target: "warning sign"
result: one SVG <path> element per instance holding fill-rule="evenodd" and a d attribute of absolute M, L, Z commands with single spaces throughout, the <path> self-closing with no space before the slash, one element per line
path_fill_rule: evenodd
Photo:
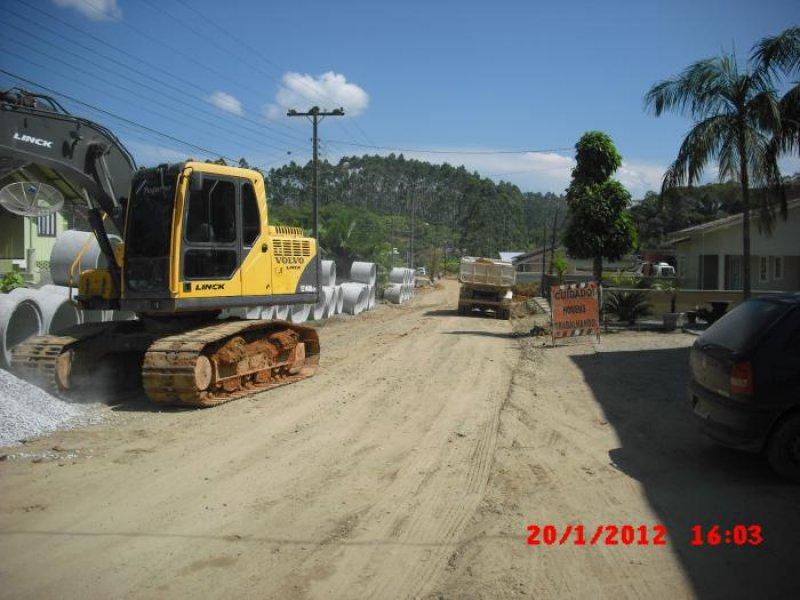
<path fill-rule="evenodd" d="M 600 331 L 599 312 L 599 288 L 596 282 L 556 286 L 551 288 L 552 319 L 552 333 L 553 339 L 589 335 L 599 335 Z"/>

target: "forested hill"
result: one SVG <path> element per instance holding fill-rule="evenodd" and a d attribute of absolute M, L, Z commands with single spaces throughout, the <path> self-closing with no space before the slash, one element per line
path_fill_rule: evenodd
<path fill-rule="evenodd" d="M 663 197 L 655 192 L 648 192 L 641 201 L 636 201 L 632 207 L 631 212 L 638 230 L 640 248 L 656 248 L 667 242 L 669 233 L 741 212 L 742 206 L 741 185 L 737 182 L 703 184 L 702 186 L 677 188 L 666 193 Z M 784 178 L 784 190 L 788 199 L 800 197 L 800 173 Z M 752 190 L 752 194 L 755 205 L 762 190 Z"/>
<path fill-rule="evenodd" d="M 544 222 L 551 223 L 556 209 L 563 219 L 565 209 L 562 197 L 554 194 L 524 193 L 515 185 L 504 182 L 496 183 L 464 168 L 407 159 L 402 154 L 385 156 L 360 156 L 344 157 L 336 164 L 320 162 L 320 197 L 323 214 L 328 213 L 324 207 L 348 207 L 360 209 L 361 219 L 349 210 L 343 211 L 356 223 L 352 226 L 357 230 L 360 222 L 370 221 L 373 229 L 378 221 L 390 229 L 393 225 L 406 234 L 413 214 L 416 221 L 415 235 L 420 243 L 434 236 L 442 243 L 470 254 L 494 256 L 501 250 L 527 250 L 541 244 Z M 279 207 L 275 214 L 305 221 L 309 204 L 309 185 L 312 175 L 311 164 L 301 165 L 292 163 L 268 173 L 268 187 L 272 207 Z"/>
<path fill-rule="evenodd" d="M 410 245 L 412 213 L 415 219 L 414 227 L 416 264 L 428 263 L 436 251 L 447 253 L 492 256 L 503 250 L 527 251 L 542 245 L 545 224 L 550 244 L 553 221 L 557 221 L 556 241 L 560 242 L 566 211 L 563 194 L 523 192 L 513 184 L 493 181 L 463 167 L 425 162 L 393 154 L 386 156 L 346 156 L 335 164 L 320 162 L 321 243 L 328 253 L 345 261 L 360 258 L 388 263 L 390 247 L 397 248 L 403 261 Z M 638 249 L 659 247 L 666 243 L 670 232 L 742 211 L 741 190 L 738 183 L 720 183 L 672 190 L 662 198 L 657 192 L 648 192 L 642 200 L 634 200 L 631 210 L 638 232 Z M 303 166 L 292 163 L 267 173 L 267 182 L 273 221 L 311 227 L 310 183 L 312 176 L 311 162 Z M 800 175 L 785 178 L 787 195 L 791 198 L 800 196 Z"/>

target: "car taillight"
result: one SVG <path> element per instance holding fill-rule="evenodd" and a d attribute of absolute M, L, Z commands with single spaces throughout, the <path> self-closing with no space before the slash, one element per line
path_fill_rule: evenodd
<path fill-rule="evenodd" d="M 730 390 L 732 394 L 752 395 L 754 391 L 753 373 L 752 364 L 748 361 L 734 363 L 730 377 Z"/>

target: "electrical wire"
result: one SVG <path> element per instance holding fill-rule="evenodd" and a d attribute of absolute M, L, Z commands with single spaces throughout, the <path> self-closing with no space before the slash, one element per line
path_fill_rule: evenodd
<path fill-rule="evenodd" d="M 131 53 L 108 42 L 86 30 L 76 26 L 47 11 L 24 0 L 16 1 L 63 25 L 90 39 L 123 55 L 139 64 L 142 64 L 167 76 L 170 81 L 175 81 L 197 90 L 206 95 L 209 91 L 199 86 L 194 82 Z M 45 25 L 33 21 L 29 18 L 13 10 L 9 7 L 6 11 L 21 19 L 25 20 L 39 28 L 47 30 L 59 37 L 92 53 L 97 51 L 82 44 L 78 41 L 58 33 Z M 185 90 L 156 78 L 109 56 L 104 56 L 105 59 L 155 81 L 162 85 L 166 85 L 184 94 Z M 229 118 L 237 118 L 251 123 L 272 131 L 276 134 L 289 135 L 282 132 L 275 131 L 271 126 L 243 115 L 234 115 L 226 113 Z M 277 124 L 297 135 L 299 131 L 279 122 Z M 206 103 L 206 99 L 201 97 L 202 101 Z"/>
<path fill-rule="evenodd" d="M 430 154 L 479 155 L 529 154 L 542 153 L 548 153 L 571 152 L 575 148 L 526 149 L 512 150 L 492 150 L 480 151 L 458 150 L 444 150 L 404 148 L 400 147 L 370 145 L 331 139 L 327 142 L 334 144 L 359 147 L 385 151 Z"/>

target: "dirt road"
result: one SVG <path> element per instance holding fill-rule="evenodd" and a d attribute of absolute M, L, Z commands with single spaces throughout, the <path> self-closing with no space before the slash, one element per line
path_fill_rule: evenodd
<path fill-rule="evenodd" d="M 683 418 L 683 378 L 672 373 L 657 386 L 647 370 L 660 361 L 680 372 L 691 337 L 609 335 L 599 355 L 589 347 L 537 350 L 530 339 L 513 339 L 508 322 L 455 316 L 457 287 L 453 283 L 417 298 L 410 306 L 390 307 L 322 327 L 323 358 L 320 373 L 311 380 L 207 411 L 150 412 L 147 404 L 129 403 L 117 407 L 119 418 L 107 425 L 49 436 L 25 445 L 24 452 L 56 455 L 52 461 L 8 460 L 0 464 L 0 596 L 20 598 L 175 598 L 179 597 L 298 598 L 692 597 L 712 597 L 701 572 L 707 572 L 718 593 L 742 591 L 743 580 L 763 591 L 766 576 L 791 564 L 789 528 L 800 532 L 800 495 L 753 464 L 710 446 Z M 665 523 L 671 536 L 668 547 L 528 547 L 525 526 L 533 524 Z M 698 557 L 687 552 L 688 521 L 703 523 L 729 517 L 773 527 L 769 546 L 732 553 L 718 548 Z M 796 576 L 788 569 L 773 589 L 786 592 Z M 644 354 L 621 352 L 632 342 L 648 349 Z M 634 372 L 625 393 L 617 393 L 627 370 Z M 712 484 L 727 496 L 713 496 Z M 651 418 L 664 408 L 664 419 Z"/>

